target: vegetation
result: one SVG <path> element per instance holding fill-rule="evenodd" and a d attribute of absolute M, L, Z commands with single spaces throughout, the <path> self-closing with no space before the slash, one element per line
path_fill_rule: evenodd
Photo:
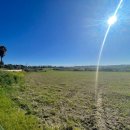
<path fill-rule="evenodd" d="M 0 56 L 1 58 L 0 65 L 3 65 L 4 64 L 2 60 L 3 56 L 4 57 L 7 50 L 5 46 L 0 46 Z"/>
<path fill-rule="evenodd" d="M 0 94 L 0 124 L 3 129 L 8 130 L 12 130 L 16 129 L 21 130 L 67 130 L 98 130 L 97 121 L 97 117 L 96 112 L 97 108 L 95 100 L 95 87 L 94 89 L 95 81 L 95 72 L 85 71 L 57 71 L 49 70 L 45 72 L 17 72 L 18 73 L 10 72 L 0 72 L 0 78 L 3 83 L 1 83 Z M 129 123 L 130 115 L 130 91 L 129 87 L 130 83 L 129 79 L 130 75 L 128 72 L 100 72 L 98 89 L 102 91 L 102 108 L 103 106 L 102 118 L 104 119 L 105 123 L 107 129 L 119 130 L 130 130 L 130 121 Z"/>
<path fill-rule="evenodd" d="M 0 86 L 3 87 L 11 87 L 12 85 L 16 85 L 17 84 L 21 85 L 22 82 L 25 82 L 23 81 L 24 79 L 24 73 L 18 73 L 14 72 L 12 73 L 10 72 L 0 71 Z"/>
<path fill-rule="evenodd" d="M 129 85 L 130 87 L 130 82 L 129 77 L 130 79 L 130 73 L 128 72 L 109 72 L 105 73 L 100 73 L 100 86 L 103 91 L 103 100 L 104 116 L 106 123 L 107 128 L 111 129 L 124 130 L 130 130 L 130 121 L 129 123 L 130 115 L 130 92 Z"/>
<path fill-rule="evenodd" d="M 25 102 L 28 107 L 27 113 L 34 115 L 40 119 L 41 123 L 42 126 L 47 129 L 59 129 L 82 129 L 91 127 L 95 128 L 94 124 L 91 124 L 95 121 L 93 108 L 94 109 L 95 108 L 94 101 L 94 92 L 93 94 L 94 83 L 93 76 L 94 78 L 94 73 L 72 72 L 67 72 L 50 71 L 46 72 L 31 72 L 26 74 L 26 85 L 22 92 L 19 92 L 17 96 L 16 97 L 18 102 Z"/>
<path fill-rule="evenodd" d="M 40 128 L 38 126 L 38 122 L 36 118 L 34 116 L 30 115 L 26 116 L 25 114 L 26 112 L 17 105 L 12 99 L 12 97 L 14 97 L 17 92 L 18 90 L 19 92 L 19 88 L 21 88 L 23 84 L 24 76 L 23 78 L 24 74 L 22 73 L 14 73 L 4 72 L 0 71 L 0 129 L 3 130 L 26 130 L 24 129 L 31 130 L 40 130 Z"/>
<path fill-rule="evenodd" d="M 22 65 L 18 65 L 6 64 L 5 66 L 4 64 L 4 69 L 10 69 L 8 70 L 13 69 L 21 69 L 27 72 L 38 71 L 44 71 L 51 70 L 66 71 L 94 71 L 96 70 L 96 66 L 75 66 L 69 67 L 59 66 L 61 67 L 55 66 L 32 66 Z M 106 66 L 100 66 L 99 70 L 102 71 L 104 71 L 111 72 L 109 71 L 114 72 L 130 72 L 130 65 L 110 65 Z"/>

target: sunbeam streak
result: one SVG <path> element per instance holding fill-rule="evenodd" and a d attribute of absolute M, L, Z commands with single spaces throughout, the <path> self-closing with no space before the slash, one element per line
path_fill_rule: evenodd
<path fill-rule="evenodd" d="M 99 71 L 100 63 L 101 58 L 104 46 L 108 35 L 111 27 L 112 25 L 113 24 L 109 24 L 103 39 L 103 42 L 102 42 L 99 54 L 98 59 L 96 71 L 95 85 L 95 98 L 97 94 L 98 78 L 98 75 Z M 115 11 L 113 16 L 111 17 L 116 17 L 116 16 L 123 1 L 124 0 L 120 0 L 120 1 Z"/>
<path fill-rule="evenodd" d="M 105 122 L 103 117 L 102 117 L 103 115 L 102 110 L 103 112 L 102 103 L 102 91 L 101 89 L 103 88 L 98 87 L 98 83 L 99 71 L 100 63 L 102 55 L 102 54 L 106 40 L 112 25 L 117 21 L 117 17 L 116 16 L 121 5 L 123 1 L 124 0 L 120 0 L 120 1 L 115 11 L 113 16 L 108 19 L 108 27 L 104 36 L 101 46 L 98 58 L 97 66 L 96 70 L 95 85 L 95 99 L 97 107 L 96 115 L 97 119 L 97 124 L 99 128 L 99 130 L 106 130 L 106 126 L 104 122 Z"/>
<path fill-rule="evenodd" d="M 102 54 L 102 53 L 106 39 L 108 35 L 111 25 L 111 23 L 108 27 L 103 40 L 99 54 L 98 63 L 97 64 L 96 73 L 95 86 L 95 96 L 97 92 L 98 79 L 98 75 L 100 62 Z"/>

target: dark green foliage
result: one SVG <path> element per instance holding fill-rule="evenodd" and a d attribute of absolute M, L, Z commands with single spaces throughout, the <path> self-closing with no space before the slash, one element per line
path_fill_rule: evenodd
<path fill-rule="evenodd" d="M 3 87 L 11 86 L 15 84 L 19 84 L 19 83 L 23 82 L 23 74 L 17 72 L 17 73 L 12 72 L 14 73 L 1 71 L 0 74 L 0 86 Z"/>
<path fill-rule="evenodd" d="M 1 60 L 0 61 L 0 65 L 3 65 L 4 63 L 2 60 L 3 56 L 4 57 L 7 50 L 5 46 L 0 46 L 0 54 Z"/>

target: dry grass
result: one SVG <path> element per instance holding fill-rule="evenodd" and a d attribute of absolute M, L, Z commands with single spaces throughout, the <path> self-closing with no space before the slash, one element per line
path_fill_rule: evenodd
<path fill-rule="evenodd" d="M 44 125 L 59 128 L 59 127 L 68 128 L 77 128 L 86 129 L 86 128 L 90 129 L 95 128 L 95 124 L 94 111 L 95 107 L 94 100 L 94 73 L 84 72 L 62 72 L 50 71 L 52 72 L 28 73 L 26 77 L 26 83 L 25 90 L 19 94 L 20 96 L 19 100 L 21 102 L 25 101 L 28 105 L 32 115 L 33 114 L 37 116 L 37 117 L 41 119 L 41 124 Z"/>
<path fill-rule="evenodd" d="M 22 109 L 26 117 L 33 115 L 38 120 L 40 124 L 39 125 L 37 121 L 37 129 L 35 126 L 35 130 L 39 130 L 38 126 L 41 125 L 41 129 L 48 130 L 60 130 L 64 129 L 69 130 L 98 130 L 96 112 L 97 108 L 96 107 L 94 98 L 95 98 L 94 92 L 95 78 L 95 72 L 84 72 L 50 71 L 47 72 L 31 72 L 27 73 L 25 78 L 27 82 L 23 85 L 14 93 L 10 93 L 10 97 L 11 97 L 14 103 L 18 105 L 20 109 Z M 100 72 L 99 83 L 98 89 L 102 90 L 102 100 L 103 118 L 105 123 L 106 129 L 119 130 L 130 130 L 130 88 L 130 74 L 126 72 L 127 73 L 121 72 Z"/>

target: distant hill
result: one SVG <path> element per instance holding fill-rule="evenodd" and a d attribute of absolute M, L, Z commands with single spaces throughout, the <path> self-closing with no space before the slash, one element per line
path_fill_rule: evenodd
<path fill-rule="evenodd" d="M 50 66 L 52 65 L 46 66 L 43 65 L 39 66 L 33 66 L 19 65 L 7 64 L 2 67 L 5 69 L 12 70 L 17 69 L 21 69 L 27 71 L 46 71 L 51 69 L 51 70 L 66 71 L 96 71 L 96 66 L 92 65 L 94 66 L 89 65 L 91 66 L 74 66 L 70 67 L 60 66 Z M 103 65 L 105 66 L 100 66 L 99 70 L 102 71 L 106 71 L 119 72 L 117 71 L 122 72 L 130 72 L 130 65 Z"/>

